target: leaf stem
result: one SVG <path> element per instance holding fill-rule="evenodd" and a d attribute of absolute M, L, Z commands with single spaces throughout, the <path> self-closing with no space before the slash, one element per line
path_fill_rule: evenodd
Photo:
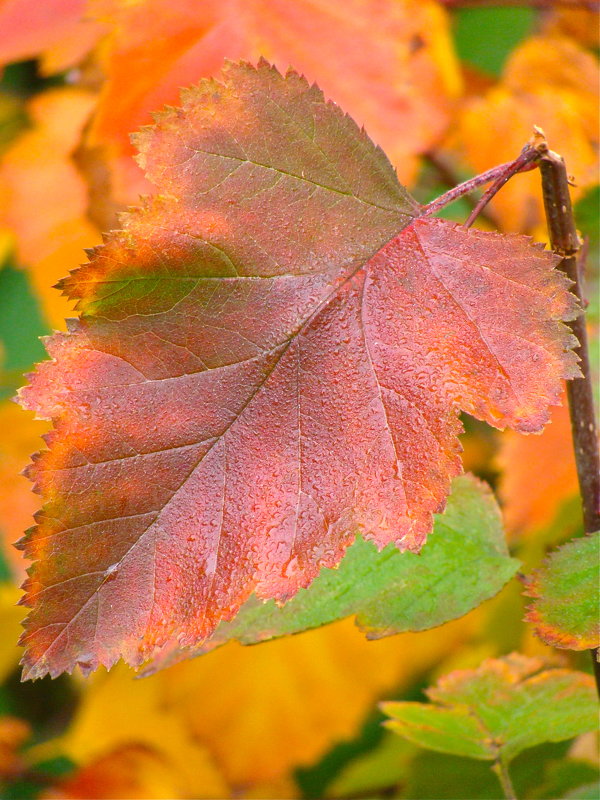
<path fill-rule="evenodd" d="M 481 211 L 490 199 L 507 180 L 518 172 L 525 171 L 533 168 L 533 162 L 540 157 L 537 152 L 532 151 L 532 147 L 528 144 L 517 158 L 512 161 L 497 166 L 454 187 L 424 207 L 421 216 L 428 216 L 433 214 L 472 191 L 487 183 L 494 182 L 490 190 L 496 186 L 492 194 L 485 193 L 471 213 L 468 221 L 469 225 Z M 482 205 L 483 197 L 487 198 Z"/>
<path fill-rule="evenodd" d="M 517 800 L 516 795 L 508 769 L 508 765 L 502 757 L 499 757 L 497 761 L 493 764 L 492 768 L 499 780 L 506 800 Z"/>
<path fill-rule="evenodd" d="M 507 162 L 491 169 L 464 182 L 454 187 L 427 205 L 423 207 L 422 215 L 427 216 L 435 213 L 448 205 L 481 186 L 492 181 L 496 180 L 499 174 L 503 174 L 506 170 L 514 162 Z"/>
<path fill-rule="evenodd" d="M 567 324 L 580 343 L 575 351 L 579 357 L 582 377 L 566 382 L 573 443 L 583 514 L 585 532 L 590 533 L 600 530 L 600 459 L 585 316 L 583 312 L 575 319 Z M 585 308 L 577 255 L 580 248 L 580 242 L 577 232 L 571 203 L 567 173 L 563 158 L 548 148 L 545 138 L 539 137 L 536 147 L 540 156 L 539 164 L 545 208 L 552 249 L 563 257 L 558 267 L 575 283 L 572 290 Z M 600 666 L 598 662 L 598 650 L 591 650 L 597 686 L 600 696 Z"/>
<path fill-rule="evenodd" d="M 423 158 L 437 174 L 441 182 L 450 187 L 456 187 L 460 182 L 460 180 L 455 172 L 451 163 L 441 154 L 434 151 L 429 151 L 423 155 Z M 477 202 L 477 198 L 465 196 L 465 200 L 467 201 L 471 208 L 474 208 Z M 483 210 L 481 217 L 486 219 L 493 225 L 495 225 L 495 220 Z"/>
<path fill-rule="evenodd" d="M 539 158 L 538 152 L 532 144 L 528 143 L 519 155 L 507 168 L 503 174 L 498 175 L 491 186 L 487 189 L 475 206 L 463 226 L 469 228 L 490 201 L 512 176 L 520 172 L 528 171 L 536 167 L 536 163 Z"/>

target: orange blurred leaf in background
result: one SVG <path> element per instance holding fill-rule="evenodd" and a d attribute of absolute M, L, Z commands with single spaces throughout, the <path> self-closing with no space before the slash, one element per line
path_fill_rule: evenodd
<path fill-rule="evenodd" d="M 40 70 L 43 75 L 49 75 L 66 69 L 77 63 L 87 54 L 103 32 L 103 26 L 87 17 L 87 0 L 42 0 L 38 1 L 24 0 L 0 0 L 0 65 L 32 58 L 40 58 Z"/>
<path fill-rule="evenodd" d="M 550 143 L 559 146 L 570 173 L 574 175 L 577 188 L 573 188 L 573 198 L 577 200 L 585 189 L 597 182 L 599 137 L 598 128 L 597 62 L 593 55 L 567 37 L 541 35 L 527 39 L 513 51 L 507 63 L 501 80 L 482 96 L 471 97 L 466 100 L 447 145 L 477 172 L 484 171 L 490 165 L 513 159 L 530 137 L 534 124 L 544 129 Z M 492 208 L 501 227 L 507 231 L 534 232 L 543 239 L 547 237 L 542 225 L 544 217 L 539 176 L 536 171 L 515 176 L 494 199 Z"/>
<path fill-rule="evenodd" d="M 224 59 L 257 61 L 261 55 L 285 72 L 289 65 L 312 81 L 317 79 L 326 96 L 340 104 L 389 155 L 404 183 L 415 181 L 418 155 L 433 146 L 445 132 L 461 88 L 458 64 L 452 46 L 447 14 L 432 0 L 335 0 L 237 0 L 233 2 L 185 0 L 140 0 L 134 4 L 121 0 L 103 0 L 92 7 L 114 26 L 114 33 L 98 52 L 106 76 L 89 139 L 90 145 L 106 148 L 107 158 L 113 164 L 114 190 L 119 203 L 136 202 L 138 193 L 149 191 L 141 171 L 133 162 L 129 134 L 151 121 L 150 112 L 160 109 L 163 104 L 178 102 L 180 88 L 219 71 Z"/>

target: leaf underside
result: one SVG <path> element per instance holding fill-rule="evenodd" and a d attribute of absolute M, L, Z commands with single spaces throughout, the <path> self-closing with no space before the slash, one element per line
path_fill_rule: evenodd
<path fill-rule="evenodd" d="M 598 568 L 600 561 L 600 531 L 568 542 L 550 554 L 545 564 L 525 579 L 525 594 L 535 599 L 527 610 L 525 619 L 534 625 L 536 634 L 546 643 L 559 648 L 581 650 L 600 647 L 600 588 L 598 578 Z"/>
<path fill-rule="evenodd" d="M 457 671 L 445 676 L 426 692 L 432 703 L 390 702 L 382 704 L 383 711 L 391 718 L 384 724 L 397 733 L 422 746 L 434 750 L 478 759 L 508 762 L 522 751 L 545 742 L 558 742 L 597 728 L 597 701 L 593 678 L 587 674 L 546 666 L 543 661 L 514 653 L 499 659 L 488 659 L 478 669 Z"/>
<path fill-rule="evenodd" d="M 111 233 L 86 264 L 62 282 L 63 291 L 76 301 L 81 318 L 46 342 L 52 361 L 41 365 L 19 397 L 22 404 L 55 423 L 44 451 L 35 457 L 29 473 L 45 505 L 21 545 L 33 563 L 23 603 L 32 607 L 23 637 L 25 678 L 113 664 L 120 656 L 135 667 L 173 645 L 195 648 L 252 595 L 282 602 L 309 585 L 323 567 L 335 567 L 358 532 L 381 548 L 391 544 L 418 553 L 460 469 L 460 409 L 499 427 L 537 432 L 548 419 L 548 405 L 559 401 L 560 378 L 578 375 L 572 337 L 561 321 L 578 313 L 566 279 L 553 269 L 558 259 L 524 237 L 478 232 L 425 216 L 399 183 L 389 162 L 354 122 L 293 71 L 284 77 L 263 61 L 257 66 L 229 64 L 218 80 L 206 80 L 182 95 L 182 108 L 165 110 L 137 139 L 141 162 L 160 193 L 124 217 L 123 230 Z"/>

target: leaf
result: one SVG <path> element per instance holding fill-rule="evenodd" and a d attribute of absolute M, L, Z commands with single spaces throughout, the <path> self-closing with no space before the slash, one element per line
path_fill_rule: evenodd
<path fill-rule="evenodd" d="M 39 3 L 32 3 L 28 0 L 3 0 L 0 4 L 0 64 L 4 65 L 12 61 L 20 61 L 41 56 L 41 70 L 44 75 L 62 71 L 78 62 L 91 48 L 102 32 L 102 27 L 97 23 L 91 21 L 86 13 L 86 0 L 45 0 Z"/>
<path fill-rule="evenodd" d="M 574 3 L 566 6 L 553 7 L 546 16 L 544 14 L 543 25 L 544 32 L 553 35 L 561 35 L 568 36 L 591 48 L 597 47 L 600 43 L 600 12 L 597 8 L 582 6 Z"/>
<path fill-rule="evenodd" d="M 3 583 L 0 586 L 0 629 L 2 633 L 2 639 L 0 645 L 0 681 L 4 680 L 14 669 L 17 665 L 19 657 L 19 652 L 14 643 L 19 632 L 24 614 L 22 609 L 17 606 L 19 595 L 17 587 Z"/>
<path fill-rule="evenodd" d="M 542 127 L 550 142 L 558 142 L 569 173 L 575 176 L 576 187 L 572 190 L 574 199 L 579 198 L 588 186 L 597 184 L 598 168 L 598 98 L 596 90 L 598 63 L 593 55 L 566 37 L 543 35 L 527 38 L 521 46 L 515 49 L 507 63 L 502 80 L 483 96 L 466 100 L 452 133 L 452 147 L 476 172 L 488 168 L 489 164 L 512 159 L 529 137 L 534 125 Z M 493 209 L 503 230 L 535 231 L 545 220 L 539 177 L 534 173 L 521 175 L 494 198 Z"/>
<path fill-rule="evenodd" d="M 77 771 L 71 776 L 57 785 L 47 796 L 55 800 L 80 800 L 80 798 L 98 798 L 120 800 L 124 798 L 146 800 L 169 798 L 190 798 L 185 780 L 160 754 L 150 748 L 132 744 L 109 752 Z M 197 785 L 201 788 L 202 794 L 194 795 L 200 797 L 232 797 L 211 764 L 199 764 L 197 760 L 194 765 L 199 772 Z"/>
<path fill-rule="evenodd" d="M 375 747 L 351 760 L 336 776 L 327 790 L 327 797 L 342 798 L 382 794 L 391 787 L 405 782 L 411 761 L 415 755 L 416 748 L 410 743 L 391 734 L 386 734 Z"/>
<path fill-rule="evenodd" d="M 282 608 L 271 601 L 264 603 L 250 597 L 232 622 L 222 623 L 202 647 L 201 652 L 206 652 L 233 639 L 250 644 L 320 626 L 356 614 L 356 624 L 372 639 L 396 633 L 431 628 L 463 615 L 497 593 L 516 572 L 519 561 L 509 558 L 503 534 L 500 512 L 490 490 L 470 475 L 455 479 L 445 513 L 437 517 L 433 535 L 421 554 L 401 553 L 391 545 L 378 553 L 373 544 L 360 539 L 350 546 L 337 570 L 323 570 L 308 589 L 302 590 Z M 156 666 L 163 667 L 186 655 L 175 650 L 164 654 Z"/>
<path fill-rule="evenodd" d="M 187 661 L 140 681 L 120 664 L 108 673 L 100 671 L 82 686 L 82 699 L 75 717 L 62 739 L 54 742 L 54 747 L 82 765 L 90 764 L 103 753 L 135 742 L 153 748 L 187 779 L 188 796 L 197 797 L 204 787 L 195 779 L 196 749 L 209 754 L 230 786 L 265 790 L 258 797 L 289 797 L 294 795 L 265 791 L 291 777 L 298 766 L 313 764 L 335 744 L 354 737 L 377 699 L 411 685 L 415 678 L 439 663 L 446 653 L 473 636 L 478 612 L 434 630 L 368 642 L 350 620 L 249 648 L 233 642 L 200 658 Z"/>
<path fill-rule="evenodd" d="M 219 72 L 224 58 L 256 61 L 263 56 L 285 71 L 291 63 L 310 80 L 318 80 L 324 92 L 367 128 L 400 169 L 402 181 L 414 180 L 419 165 L 416 156 L 434 145 L 446 129 L 461 85 L 459 69 L 452 47 L 448 17 L 435 1 L 425 0 L 348 0 L 342 12 L 336 0 L 297 0 L 293 3 L 273 3 L 268 0 L 245 0 L 224 3 L 220 0 L 180 0 L 175 4 L 166 0 L 142 0 L 134 4 L 116 0 L 104 4 L 115 31 L 105 47 L 101 64 L 107 75 L 89 143 L 105 150 L 113 172 L 113 186 L 122 203 L 137 202 L 138 194 L 149 190 L 139 183 L 142 176 L 131 160 L 130 132 L 150 121 L 150 112 L 166 103 L 177 102 L 180 87 Z M 131 74 L 144 77 L 131 80 Z"/>
<path fill-rule="evenodd" d="M 89 198 L 88 187 L 73 158 L 84 127 L 88 122 L 96 101 L 92 92 L 72 87 L 62 87 L 38 94 L 27 104 L 32 125 L 13 141 L 3 156 L 0 168 L 0 224 L 15 233 L 16 255 L 20 264 L 30 268 L 33 283 L 42 301 L 47 318 L 55 327 L 64 328 L 64 317 L 72 313 L 72 305 L 51 288 L 69 267 L 75 268 L 83 261 L 82 249 L 97 244 L 101 237 L 87 216 Z M 60 202 L 57 202 L 57 187 L 60 187 Z"/>
<path fill-rule="evenodd" d="M 16 576 L 23 576 L 26 564 L 22 555 L 13 546 L 24 530 L 30 527 L 34 521 L 33 516 L 39 504 L 28 482 L 22 474 L 32 453 L 38 445 L 40 435 L 48 428 L 47 424 L 32 420 L 30 414 L 25 414 L 13 403 L 7 400 L 0 402 L 0 428 L 4 433 L 0 447 L 0 534 L 2 538 L 1 547 Z"/>
<path fill-rule="evenodd" d="M 557 742 L 597 728 L 597 702 L 593 678 L 583 673 L 545 666 L 543 661 L 514 653 L 500 659 L 488 659 L 478 669 L 457 671 L 440 679 L 436 686 L 427 690 L 431 704 L 408 702 L 390 702 L 382 704 L 382 709 L 391 719 L 384 724 L 390 729 L 421 746 L 442 752 L 486 760 L 502 760 L 506 763 L 524 750 L 544 742 Z"/>
<path fill-rule="evenodd" d="M 600 646 L 600 589 L 598 583 L 598 565 L 600 561 L 600 533 L 597 532 L 571 541 L 551 553 L 544 565 L 525 579 L 525 594 L 536 599 L 527 609 L 526 620 L 534 624 L 537 635 L 546 643 L 555 647 L 577 650 L 592 649 Z"/>
<path fill-rule="evenodd" d="M 594 782 L 570 791 L 564 795 L 565 800 L 596 800 L 600 792 L 600 781 Z"/>
<path fill-rule="evenodd" d="M 551 525 L 563 504 L 578 494 L 578 484 L 572 443 L 569 413 L 565 395 L 563 405 L 553 409 L 551 422 L 538 437 L 525 437 L 509 430 L 503 434 L 498 460 L 502 469 L 500 494 L 504 502 L 503 509 L 505 524 L 511 534 L 528 534 Z M 580 515 L 573 524 L 581 524 Z M 546 469 L 550 459 L 553 469 Z M 561 459 L 555 458 L 560 451 Z"/>
<path fill-rule="evenodd" d="M 45 502 L 37 530 L 22 542 L 27 556 L 37 561 L 26 584 L 26 604 L 33 606 L 24 637 L 26 674 L 29 678 L 124 660 L 138 666 L 170 643 L 193 648 L 209 636 L 222 619 L 231 619 L 251 594 L 283 602 L 311 583 L 322 567 L 334 567 L 359 531 L 368 541 L 418 552 L 445 502 L 452 477 L 460 473 L 458 408 L 500 427 L 538 431 L 548 419 L 548 404 L 559 400 L 559 378 L 578 375 L 572 336 L 560 321 L 578 313 L 565 277 L 552 269 L 558 259 L 524 238 L 466 230 L 446 221 L 419 216 L 420 209 L 397 182 L 389 162 L 351 120 L 294 72 L 283 78 L 263 61 L 258 68 L 229 64 L 220 83 L 208 80 L 184 94 L 184 108 L 166 111 L 139 139 L 143 163 L 162 193 L 126 217 L 124 227 L 62 284 L 83 316 L 47 342 L 53 361 L 42 365 L 20 397 L 24 406 L 55 422 L 48 449 L 37 457 L 29 472 Z"/>
<path fill-rule="evenodd" d="M 20 749 L 31 736 L 31 731 L 30 726 L 23 720 L 12 716 L 0 715 L 0 780 L 13 777 L 19 774 L 23 768 L 23 760 L 19 751 Z"/>
<path fill-rule="evenodd" d="M 420 750 L 412 762 L 403 783 L 402 797 L 412 800 L 425 799 L 472 800 L 496 800 L 499 796 L 498 779 L 486 762 L 440 753 L 430 750 Z M 564 743 L 546 743 L 523 752 L 510 763 L 510 773 L 516 796 L 533 800 L 564 798 L 566 789 L 594 779 L 598 771 L 589 763 L 566 758 Z M 415 747 L 405 740 L 394 737 L 408 746 Z"/>

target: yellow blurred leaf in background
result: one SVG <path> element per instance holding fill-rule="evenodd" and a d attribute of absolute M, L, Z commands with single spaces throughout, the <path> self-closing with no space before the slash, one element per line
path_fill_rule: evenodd
<path fill-rule="evenodd" d="M 208 751 L 234 792 L 255 789 L 265 797 L 277 797 L 283 781 L 295 767 L 313 762 L 335 743 L 354 736 L 368 711 L 383 693 L 408 684 L 419 673 L 435 664 L 449 649 L 466 639 L 476 623 L 471 616 L 428 632 L 401 635 L 371 642 L 348 620 L 313 631 L 249 647 L 233 643 L 211 653 L 140 680 L 122 666 L 95 676 L 85 687 L 81 705 L 69 732 L 54 745 L 83 765 L 120 746 L 143 745 L 157 750 L 188 778 L 190 791 L 203 792 L 206 787 L 193 781 L 193 764 L 204 763 Z"/>
<path fill-rule="evenodd" d="M 73 154 L 78 146 L 84 127 L 88 122 L 97 100 L 92 93 L 78 88 L 57 88 L 38 95 L 27 105 L 32 125 L 15 139 L 4 154 L 0 168 L 0 227 L 13 232 L 16 243 L 16 254 L 19 264 L 29 267 L 48 321 L 56 327 L 64 327 L 64 317 L 72 314 L 71 305 L 51 286 L 61 277 L 84 261 L 83 247 L 92 247 L 100 241 L 99 233 L 87 218 L 88 188 L 73 159 Z"/>
<path fill-rule="evenodd" d="M 16 404 L 8 400 L 0 401 L 0 429 L 3 433 L 0 443 L 0 531 L 2 538 L 0 545 L 9 563 L 13 568 L 16 576 L 22 577 L 27 564 L 13 545 L 34 522 L 33 515 L 39 508 L 39 497 L 33 493 L 30 481 L 21 474 L 30 461 L 31 456 L 40 446 L 40 436 L 50 429 L 49 423 L 33 419 L 32 413 L 23 413 Z"/>
<path fill-rule="evenodd" d="M 512 160 L 530 138 L 535 124 L 545 131 L 551 147 L 558 147 L 570 173 L 574 176 L 577 188 L 573 189 L 573 196 L 576 200 L 585 189 L 597 182 L 599 133 L 598 126 L 597 59 L 568 37 L 539 36 L 527 39 L 511 54 L 500 82 L 480 97 L 472 97 L 466 100 L 447 145 L 477 172 L 482 172 L 494 164 Z M 507 231 L 532 233 L 544 220 L 539 174 L 535 171 L 515 176 L 494 199 L 492 208 L 501 227 Z"/>

